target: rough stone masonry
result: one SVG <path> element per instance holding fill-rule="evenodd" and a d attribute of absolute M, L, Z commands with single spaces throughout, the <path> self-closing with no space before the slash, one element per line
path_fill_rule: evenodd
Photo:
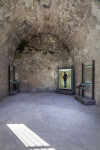
<path fill-rule="evenodd" d="M 50 89 L 54 89 L 57 85 L 57 67 L 63 67 L 62 59 L 64 54 L 64 62 L 66 57 L 66 66 L 74 65 L 75 71 L 75 85 L 78 85 L 81 81 L 81 63 L 90 64 L 94 59 L 96 62 L 96 69 L 95 92 L 97 104 L 100 105 L 100 76 L 99 78 L 100 70 L 100 10 L 100 4 L 99 0 L 55 0 L 12 0 L 14 1 L 8 0 L 1 0 L 0 3 L 0 64 L 0 96 L 5 96 L 8 92 L 8 65 L 14 65 L 14 60 L 16 65 L 17 71 L 21 66 L 23 69 L 23 74 L 25 73 L 26 68 L 30 69 L 29 75 L 33 74 L 31 69 L 35 70 L 36 67 L 36 71 L 33 75 L 40 74 L 41 70 L 43 75 L 43 70 L 48 69 L 49 72 L 46 77 L 46 81 L 44 84 L 44 80 L 41 80 L 40 87 L 38 85 L 38 89 L 44 89 L 42 88 Z M 23 91 L 25 89 L 25 85 L 29 84 L 30 89 L 37 89 L 38 82 L 38 78 L 34 86 L 30 84 L 29 77 L 26 72 L 25 81 L 21 80 L 25 76 L 20 74 L 19 73 L 20 78 L 19 78 L 21 85 Z M 20 59 L 15 60 L 15 56 L 17 49 L 24 40 L 29 40 L 28 44 L 24 50 Z M 47 46 L 42 40 L 38 46 L 38 41 L 42 38 L 46 42 L 47 39 Z M 56 44 L 55 49 L 52 46 L 52 40 L 54 40 Z M 47 85 L 47 79 L 50 73 L 51 82 L 49 81 Z M 34 48 L 32 48 L 32 37 L 34 37 L 33 44 Z M 19 61 L 23 62 L 21 65 L 17 65 Z M 51 63 L 46 63 L 48 59 Z M 32 76 L 32 81 L 36 80 Z M 39 78 L 43 78 L 42 74 Z M 66 48 L 66 56 L 65 53 L 65 46 Z M 27 65 L 23 64 L 24 62 L 28 64 Z M 27 57 L 25 53 L 27 50 Z M 51 71 L 54 70 L 52 75 Z M 50 37 L 51 41 L 48 41 Z M 35 40 L 37 44 L 35 46 Z M 42 58 L 42 63 L 40 58 L 44 57 Z M 50 58 L 52 58 L 52 64 Z M 40 45 L 44 48 L 42 49 Z M 32 64 L 33 60 L 35 62 Z M 34 65 L 36 62 L 36 66 Z M 30 58 L 30 60 L 27 59 Z"/>
<path fill-rule="evenodd" d="M 31 37 L 29 37 L 26 41 L 24 40 L 18 47 L 14 56 L 15 57 L 16 77 L 17 81 L 19 81 L 20 91 L 53 91 L 57 89 L 58 67 L 62 68 L 65 67 L 65 68 L 71 66 L 72 64 L 72 58 L 71 58 L 69 50 L 64 43 L 58 40 L 56 36 L 49 34 L 38 34 L 40 35 L 35 35 Z"/>

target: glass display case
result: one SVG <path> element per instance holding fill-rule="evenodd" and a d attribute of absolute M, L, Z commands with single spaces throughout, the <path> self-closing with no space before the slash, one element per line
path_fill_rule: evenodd
<path fill-rule="evenodd" d="M 69 69 L 65 68 L 67 69 L 58 69 L 58 89 L 71 90 L 73 91 L 74 90 L 73 87 L 74 89 L 73 82 L 73 68 L 67 68 Z"/>

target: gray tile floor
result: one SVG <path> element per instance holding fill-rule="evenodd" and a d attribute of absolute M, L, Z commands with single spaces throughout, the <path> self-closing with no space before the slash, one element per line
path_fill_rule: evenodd
<path fill-rule="evenodd" d="M 100 108 L 96 106 L 85 106 L 76 101 L 72 96 L 61 95 L 54 93 L 22 93 L 15 96 L 11 96 L 3 98 L 0 101 L 0 150 L 100 150 Z M 18 134 L 22 134 L 27 138 L 26 141 L 27 143 L 28 136 L 30 141 L 34 143 L 35 142 L 30 139 L 29 135 L 27 135 L 28 131 L 26 130 L 31 129 L 30 134 L 35 135 L 35 134 L 39 137 L 44 141 L 50 145 L 48 146 L 36 146 L 30 145 L 26 147 L 21 140 L 21 138 L 19 139 L 14 133 L 6 124 L 16 126 L 17 123 L 16 131 L 18 128 Z M 23 129 L 20 129 L 20 124 L 21 124 L 27 128 L 23 131 Z M 41 143 L 39 140 L 37 141 Z"/>

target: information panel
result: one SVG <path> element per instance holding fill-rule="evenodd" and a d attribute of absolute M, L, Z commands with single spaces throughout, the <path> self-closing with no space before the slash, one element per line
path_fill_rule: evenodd
<path fill-rule="evenodd" d="M 87 83 L 92 83 L 92 65 L 87 65 L 89 66 L 84 66 L 84 82 Z"/>

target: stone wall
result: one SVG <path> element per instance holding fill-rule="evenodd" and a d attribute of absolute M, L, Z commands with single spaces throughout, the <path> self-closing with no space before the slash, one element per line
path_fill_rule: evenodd
<path fill-rule="evenodd" d="M 91 64 L 93 59 L 94 61 L 95 59 L 95 98 L 98 106 L 99 104 L 100 106 L 100 91 L 99 93 L 100 85 L 100 14 L 100 2 L 96 1 L 92 1 L 92 14 L 94 18 L 92 21 L 92 22 L 91 26 L 86 27 L 88 28 L 83 28 L 83 30 L 77 35 L 75 36 L 77 37 L 75 46 L 74 51 L 74 63 L 76 75 L 75 76 L 76 82 L 75 82 L 77 86 L 82 81 L 81 69 L 81 67 L 82 63 L 87 64 Z M 91 88 L 88 88 L 85 93 L 85 95 L 91 97 Z M 83 35 L 85 35 L 85 39 L 84 37 Z"/>
<path fill-rule="evenodd" d="M 50 34 L 38 34 L 40 35 L 35 35 L 27 39 L 20 44 L 17 49 L 15 53 L 15 60 L 16 74 L 16 78 L 19 82 L 20 84 L 19 89 L 20 87 L 20 91 L 49 91 L 53 90 L 53 91 L 57 89 L 58 79 L 57 81 L 58 75 L 58 66 L 59 68 L 63 68 L 70 67 L 72 64 L 72 60 L 69 49 L 66 46 L 66 45 L 55 36 Z"/>
<path fill-rule="evenodd" d="M 76 85 L 80 83 L 81 79 L 81 63 L 86 63 L 86 64 L 90 63 L 94 58 L 96 61 L 96 88 L 95 92 L 96 96 L 97 104 L 100 105 L 100 91 L 99 93 L 100 85 L 100 76 L 99 78 L 100 71 L 99 67 L 100 61 L 100 34 L 100 4 L 99 0 L 62 0 L 12 0 L 14 1 L 6 0 L 7 1 L 1 0 L 0 3 L 0 95 L 6 95 L 8 91 L 8 65 L 10 64 L 12 65 L 14 61 L 14 53 L 19 44 L 33 35 L 44 34 L 50 34 L 54 35 L 68 47 L 70 51 L 70 54 L 74 64 L 76 73 Z"/>

